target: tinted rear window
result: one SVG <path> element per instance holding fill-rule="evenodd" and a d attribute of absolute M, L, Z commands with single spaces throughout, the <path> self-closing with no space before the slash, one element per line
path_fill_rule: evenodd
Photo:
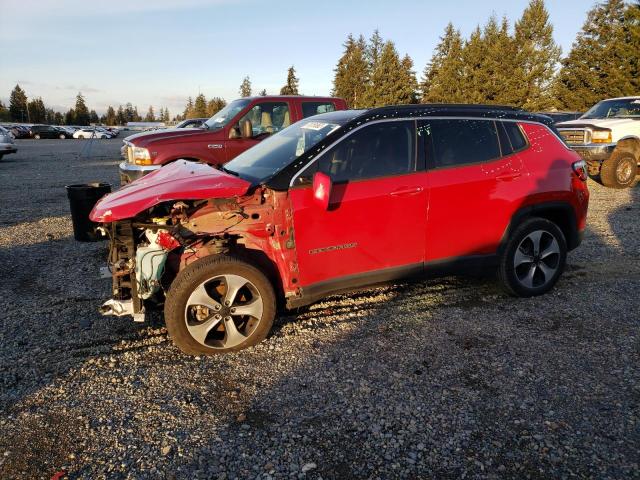
<path fill-rule="evenodd" d="M 425 146 L 430 165 L 437 168 L 456 166 L 484 162 L 500 157 L 500 148 L 494 120 L 439 119 L 421 122 L 420 135 L 425 141 Z"/>

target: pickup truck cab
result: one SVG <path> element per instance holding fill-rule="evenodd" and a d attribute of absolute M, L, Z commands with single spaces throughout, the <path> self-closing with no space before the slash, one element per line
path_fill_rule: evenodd
<path fill-rule="evenodd" d="M 587 162 L 589 176 L 605 186 L 618 189 L 632 187 L 637 182 L 638 168 L 640 161 L 640 96 L 609 99 L 599 102 L 578 119 L 555 124 L 567 144 Z"/>
<path fill-rule="evenodd" d="M 119 166 L 121 183 L 126 184 L 160 168 L 161 166 L 179 159 L 213 164 L 224 164 L 271 135 L 304 118 L 318 114 L 347 109 L 344 99 L 327 97 L 287 96 L 259 96 L 238 99 L 230 103 L 196 129 L 172 129 L 133 135 L 125 138 L 122 153 L 124 160 Z"/>

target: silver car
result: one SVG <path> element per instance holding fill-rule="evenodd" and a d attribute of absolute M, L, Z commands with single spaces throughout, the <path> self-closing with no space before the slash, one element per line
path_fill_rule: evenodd
<path fill-rule="evenodd" d="M 0 125 L 0 160 L 4 155 L 18 152 L 14 140 L 13 135 L 6 129 Z"/>

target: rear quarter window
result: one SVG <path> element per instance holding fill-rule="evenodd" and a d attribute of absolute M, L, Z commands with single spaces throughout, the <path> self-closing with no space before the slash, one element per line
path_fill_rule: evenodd
<path fill-rule="evenodd" d="M 506 131 L 512 147 L 514 151 L 518 151 L 523 149 L 527 147 L 527 141 L 519 125 L 515 122 L 502 122 Z"/>
<path fill-rule="evenodd" d="M 335 105 L 331 102 L 302 102 L 303 117 L 306 118 L 314 115 L 336 111 Z"/>

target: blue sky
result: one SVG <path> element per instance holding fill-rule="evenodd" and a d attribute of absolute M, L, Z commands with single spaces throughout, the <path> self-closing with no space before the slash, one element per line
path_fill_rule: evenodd
<path fill-rule="evenodd" d="M 111 0 L 104 2 L 69 0 L 0 0 L 0 99 L 5 103 L 14 84 L 20 83 L 29 97 L 42 96 L 46 104 L 63 111 L 73 105 L 77 91 L 82 91 L 90 107 L 102 113 L 109 104 L 116 106 L 130 100 L 142 113 L 152 104 L 155 108 L 168 107 L 173 115 L 181 111 L 188 96 L 203 92 L 207 97 L 220 96 L 229 101 L 238 96 L 238 88 L 244 76 L 250 75 L 255 93 L 265 87 L 269 93 L 277 93 L 285 81 L 287 67 L 295 65 L 302 93 L 324 95 L 330 92 L 334 66 L 342 52 L 342 44 L 348 33 L 370 35 L 377 27 L 384 38 L 393 40 L 401 54 L 407 53 L 414 59 L 416 72 L 421 73 L 449 20 L 466 36 L 479 23 L 483 25 L 491 14 L 506 15 L 512 25 L 526 7 L 528 0 L 500 0 L 485 2 L 474 0 L 330 0 L 316 1 L 296 0 Z M 554 36 L 566 54 L 594 2 L 588 0 L 546 0 L 554 29 Z"/>

